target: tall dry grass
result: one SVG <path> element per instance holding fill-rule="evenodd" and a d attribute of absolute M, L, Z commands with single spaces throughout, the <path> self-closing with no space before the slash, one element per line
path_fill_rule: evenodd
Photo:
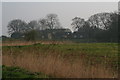
<path fill-rule="evenodd" d="M 39 43 L 44 44 L 62 44 L 66 43 L 64 44 L 69 43 L 73 43 L 70 41 L 35 41 L 37 42 L 29 41 L 2 41 L 4 42 L 0 43 L 0 46 L 16 46 L 20 45 L 18 46 L 26 45 L 30 45 Z"/>
<path fill-rule="evenodd" d="M 86 66 L 83 60 L 85 59 L 78 58 L 80 59 L 76 59 L 73 61 L 71 60 L 72 56 L 71 57 L 71 58 L 64 57 L 66 58 L 64 58 L 59 55 L 53 54 L 57 52 L 52 53 L 54 52 L 50 51 L 49 52 L 48 50 L 47 55 L 45 55 L 38 51 L 34 51 L 34 49 L 32 50 L 26 50 L 20 53 L 18 52 L 16 56 L 16 52 L 14 50 L 10 51 L 9 50 L 7 51 L 3 51 L 3 55 L 2 57 L 3 61 L 3 65 L 12 66 L 18 66 L 22 68 L 26 69 L 32 72 L 42 72 L 53 77 L 60 78 L 110 78 L 117 77 L 117 74 L 113 74 L 112 70 L 109 69 L 104 67 L 104 65 L 96 64 L 98 65 L 92 65 Z"/>

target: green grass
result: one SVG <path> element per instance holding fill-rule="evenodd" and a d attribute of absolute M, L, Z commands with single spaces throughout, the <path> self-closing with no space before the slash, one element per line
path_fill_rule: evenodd
<path fill-rule="evenodd" d="M 18 67 L 7 67 L 3 65 L 2 68 L 2 75 L 3 73 L 2 78 L 48 78 L 48 76 L 44 74 L 40 73 L 32 73 L 24 69 L 22 69 Z"/>

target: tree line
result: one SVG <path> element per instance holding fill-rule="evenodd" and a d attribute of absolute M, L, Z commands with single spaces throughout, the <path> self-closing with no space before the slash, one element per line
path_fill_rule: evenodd
<path fill-rule="evenodd" d="M 72 24 L 71 24 L 74 31 L 75 32 L 71 32 L 71 30 L 66 28 L 62 27 L 59 21 L 58 16 L 57 14 L 49 14 L 44 18 L 37 21 L 35 20 L 31 21 L 28 23 L 25 22 L 25 21 L 18 19 L 17 19 L 10 21 L 7 27 L 8 28 L 8 32 L 11 36 L 11 38 L 21 39 L 21 38 L 28 41 L 32 40 L 35 41 L 35 40 L 48 39 L 52 40 L 53 39 L 58 39 L 60 40 L 65 39 L 74 40 L 78 40 L 78 41 L 82 39 L 83 40 L 91 41 L 102 42 L 118 42 L 119 35 L 118 27 L 120 19 L 119 17 L 120 15 L 118 12 L 113 12 L 109 13 L 105 12 L 103 13 L 98 13 L 91 16 L 86 20 L 80 17 L 74 17 L 74 18 L 70 20 L 72 20 Z"/>

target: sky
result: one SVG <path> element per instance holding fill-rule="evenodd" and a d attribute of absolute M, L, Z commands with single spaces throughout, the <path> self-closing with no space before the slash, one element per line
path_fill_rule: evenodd
<path fill-rule="evenodd" d="M 97 13 L 106 12 L 113 12 L 118 10 L 118 3 L 116 2 L 2 2 L 2 35 L 7 35 L 8 37 L 8 33 L 7 26 L 10 21 L 16 19 L 20 19 L 26 21 L 27 23 L 32 20 L 38 20 L 42 18 L 45 18 L 47 14 L 53 13 L 58 15 L 59 20 L 62 26 L 62 27 L 71 29 L 72 31 L 72 25 L 71 27 L 72 19 L 77 16 L 85 19 L 86 20 L 92 15 Z M 1 3 L 0 5 L 1 7 Z"/>

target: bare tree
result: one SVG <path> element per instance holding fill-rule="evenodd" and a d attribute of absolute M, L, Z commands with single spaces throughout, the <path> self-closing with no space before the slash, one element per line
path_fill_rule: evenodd
<path fill-rule="evenodd" d="M 22 33 L 24 33 L 27 29 L 26 25 L 27 27 L 27 23 L 19 19 L 15 19 L 15 20 L 10 21 L 7 27 L 8 27 L 8 33 L 11 34 L 15 32 Z"/>
<path fill-rule="evenodd" d="M 41 19 L 39 20 L 40 30 L 44 30 L 47 29 L 48 25 L 47 27 L 47 19 Z"/>
<path fill-rule="evenodd" d="M 71 25 L 72 25 L 74 30 L 78 30 L 79 28 L 83 27 L 85 23 L 84 19 L 83 19 L 79 17 L 76 17 L 71 20 L 73 21 Z"/>
<path fill-rule="evenodd" d="M 39 25 L 37 21 L 35 20 L 31 21 L 30 21 L 27 26 L 28 27 L 28 31 L 33 30 L 39 29 Z"/>
<path fill-rule="evenodd" d="M 59 17 L 55 14 L 48 14 L 47 17 L 47 25 L 49 29 L 57 29 L 61 28 L 58 18 Z"/>
<path fill-rule="evenodd" d="M 55 14 L 49 14 L 46 16 L 47 17 L 39 20 L 40 28 L 41 30 L 48 29 L 57 29 L 61 28 L 61 26 L 57 15 Z"/>

